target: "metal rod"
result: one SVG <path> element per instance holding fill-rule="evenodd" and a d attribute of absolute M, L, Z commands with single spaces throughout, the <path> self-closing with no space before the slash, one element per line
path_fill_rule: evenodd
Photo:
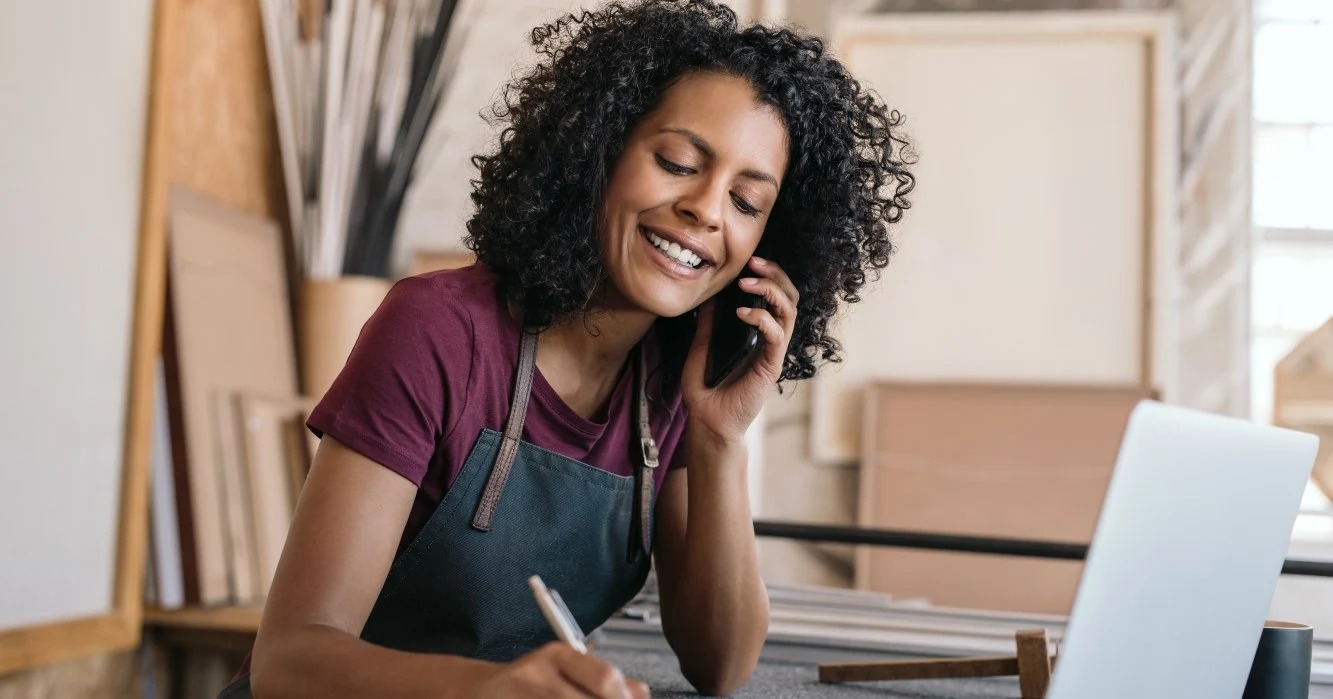
<path fill-rule="evenodd" d="M 857 544 L 945 551 L 1069 560 L 1083 560 L 1087 554 L 1088 546 L 1082 544 L 1022 539 L 936 534 L 911 531 L 805 524 L 799 523 L 756 520 L 754 526 L 756 536 L 829 543 Z M 1322 577 L 1333 577 L 1333 560 L 1287 558 L 1284 562 L 1282 574 Z"/>

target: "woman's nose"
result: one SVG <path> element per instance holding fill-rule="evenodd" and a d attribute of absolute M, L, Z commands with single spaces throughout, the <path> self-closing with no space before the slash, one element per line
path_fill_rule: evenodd
<path fill-rule="evenodd" d="M 688 192 L 678 200 L 676 207 L 679 214 L 696 225 L 711 231 L 715 231 L 721 228 L 726 193 L 723 188 L 709 185 L 703 185 Z"/>

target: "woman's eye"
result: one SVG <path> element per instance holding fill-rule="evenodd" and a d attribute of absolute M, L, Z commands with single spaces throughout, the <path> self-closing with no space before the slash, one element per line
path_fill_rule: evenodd
<path fill-rule="evenodd" d="M 655 158 L 660 167 L 669 172 L 676 175 L 685 175 L 690 174 L 694 171 L 687 167 L 680 165 L 669 160 L 660 155 L 655 155 Z"/>
<path fill-rule="evenodd" d="M 732 196 L 733 201 L 739 211 L 748 216 L 756 216 L 760 213 L 759 209 L 752 206 L 742 198 L 733 194 Z"/>

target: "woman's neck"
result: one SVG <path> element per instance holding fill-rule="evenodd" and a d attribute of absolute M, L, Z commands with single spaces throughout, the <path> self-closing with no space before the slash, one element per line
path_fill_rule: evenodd
<path fill-rule="evenodd" d="M 607 401 L 624 367 L 630 351 L 648 333 L 657 316 L 638 309 L 601 309 L 585 315 L 581 314 L 551 326 L 543 332 L 538 348 L 537 364 L 543 376 L 569 406 L 584 418 L 595 419 L 604 414 Z"/>
<path fill-rule="evenodd" d="M 647 333 L 656 319 L 651 313 L 635 310 L 597 310 L 586 315 L 580 314 L 549 327 L 542 335 L 541 347 L 549 347 L 569 356 L 585 375 L 616 374 L 623 365 L 630 351 Z"/>

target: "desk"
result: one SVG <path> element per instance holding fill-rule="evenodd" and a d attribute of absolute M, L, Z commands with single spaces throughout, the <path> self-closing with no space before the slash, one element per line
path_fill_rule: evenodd
<path fill-rule="evenodd" d="M 1019 696 L 1017 678 L 908 681 L 871 683 L 819 684 L 815 667 L 822 662 L 843 662 L 965 655 L 994 655 L 1012 653 L 1015 628 L 1046 628 L 1055 641 L 1063 636 L 1064 620 L 1058 617 L 941 610 L 893 602 L 881 596 L 846 591 L 769 587 L 773 618 L 761 662 L 749 681 L 734 696 L 738 698 L 873 697 L 884 699 L 1014 699 Z M 649 590 L 590 637 L 595 653 L 617 664 L 627 675 L 648 682 L 655 697 L 698 697 L 681 674 L 656 619 L 656 595 Z M 152 638 L 165 647 L 174 667 L 187 649 L 242 654 L 249 649 L 260 616 L 257 608 L 226 608 L 213 610 L 146 611 L 146 621 Z M 1333 699 L 1333 684 L 1312 685 L 1311 699 Z M 224 676 L 209 693 L 193 693 L 188 696 L 211 697 L 225 682 Z M 173 689 L 170 696 L 187 696 Z M 1316 658 L 1327 654 L 1317 647 Z"/>

